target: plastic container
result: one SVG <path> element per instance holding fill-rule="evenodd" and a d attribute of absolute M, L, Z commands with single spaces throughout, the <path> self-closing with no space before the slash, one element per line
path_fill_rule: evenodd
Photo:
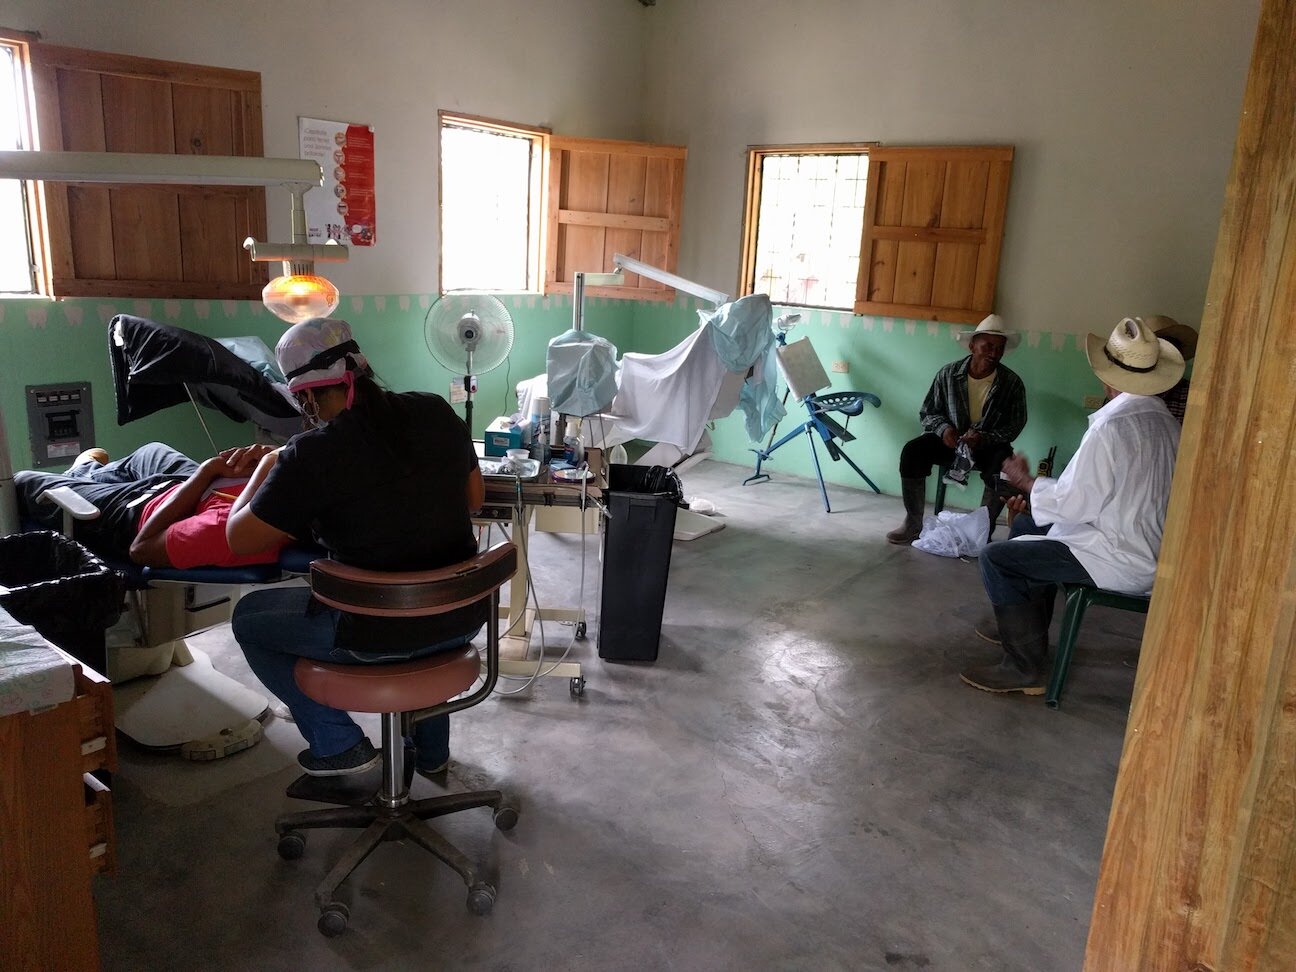
<path fill-rule="evenodd" d="M 579 419 L 568 419 L 563 440 L 563 461 L 574 467 L 583 460 L 583 447 L 580 439 L 579 424 Z"/>
<path fill-rule="evenodd" d="M 101 673 L 106 673 L 105 633 L 120 617 L 125 591 L 125 579 L 81 545 L 53 531 L 35 531 L 0 538 L 0 604 L 15 620 L 33 627 L 48 640 Z"/>
<path fill-rule="evenodd" d="M 551 417 L 549 400 L 544 397 L 538 397 L 535 401 L 531 418 L 531 423 L 533 427 L 533 435 L 531 443 L 531 457 L 536 459 L 542 463 L 548 462 L 550 455 L 550 433 Z"/>
<path fill-rule="evenodd" d="M 604 494 L 609 516 L 605 524 L 598 643 L 599 657 L 611 661 L 655 661 L 658 655 L 678 497 L 677 479 L 668 471 L 664 480 L 662 468 L 614 464 L 608 467 L 609 490 Z"/>

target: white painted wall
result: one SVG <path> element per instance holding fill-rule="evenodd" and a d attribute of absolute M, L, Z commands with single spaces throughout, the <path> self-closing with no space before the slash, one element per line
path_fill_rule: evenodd
<path fill-rule="evenodd" d="M 567 135 L 640 139 L 644 35 L 649 10 L 630 0 L 367 0 L 0 0 L 0 25 L 39 32 L 50 43 L 261 72 L 265 150 L 268 156 L 298 157 L 297 116 L 371 124 L 375 128 L 378 244 L 371 248 L 352 247 L 350 264 L 328 266 L 328 274 L 346 294 L 427 293 L 437 288 L 437 110 L 441 108 L 547 127 Z M 288 195 L 267 189 L 272 239 L 288 239 Z"/>
<path fill-rule="evenodd" d="M 1193 324 L 1200 320 L 1258 12 L 1256 0 L 796 0 L 660 0 L 650 12 L 648 138 L 689 145 L 680 274 L 728 290 L 737 282 L 745 149 L 750 144 L 877 140 L 893 144 L 1007 143 L 1017 146 L 996 308 L 1015 326 L 1035 331 L 1102 331 L 1129 313 L 1166 313 Z"/>
<path fill-rule="evenodd" d="M 370 0 L 364 3 L 314 0 L 0 0 L 0 25 L 37 30 L 54 43 L 261 71 L 266 154 L 295 156 L 297 115 L 370 123 L 376 128 L 379 246 L 352 249 L 352 263 L 329 271 L 344 293 L 421 293 L 436 288 L 436 110 L 441 107 L 549 127 L 564 134 L 660 140 L 689 146 L 680 274 L 729 291 L 736 285 L 745 146 L 784 142 L 878 140 L 890 143 L 1011 143 L 1017 147 L 997 308 L 1016 326 L 1039 331 L 1100 330 L 1126 313 L 1167 313 L 1193 323 L 1200 318 L 1259 0 L 662 0 L 647 9 L 634 0 Z M 286 204 L 270 193 L 271 235 L 287 238 Z"/>

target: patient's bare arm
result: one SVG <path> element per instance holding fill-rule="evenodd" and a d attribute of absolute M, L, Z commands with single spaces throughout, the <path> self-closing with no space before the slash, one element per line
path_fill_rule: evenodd
<path fill-rule="evenodd" d="M 195 473 L 168 496 L 137 532 L 130 549 L 130 560 L 143 566 L 160 567 L 172 566 L 166 548 L 166 532 L 170 526 L 195 514 L 199 503 L 207 491 L 217 479 L 228 477 L 245 477 L 251 475 L 262 457 L 275 448 L 264 445 L 252 445 L 227 450 L 203 462 Z"/>
<path fill-rule="evenodd" d="M 167 527 L 194 514 L 201 499 L 213 482 L 218 478 L 237 475 L 223 458 L 217 456 L 203 462 L 197 471 L 167 497 L 140 528 L 132 542 L 129 553 L 131 560 L 146 567 L 171 567 L 165 544 Z"/>

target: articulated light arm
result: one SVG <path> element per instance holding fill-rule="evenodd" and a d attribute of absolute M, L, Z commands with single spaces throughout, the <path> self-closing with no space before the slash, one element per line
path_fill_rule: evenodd
<path fill-rule="evenodd" d="M 618 268 L 629 271 L 682 291 L 717 305 L 725 304 L 730 299 L 727 294 L 691 281 L 633 258 L 618 253 L 613 256 L 613 265 Z"/>

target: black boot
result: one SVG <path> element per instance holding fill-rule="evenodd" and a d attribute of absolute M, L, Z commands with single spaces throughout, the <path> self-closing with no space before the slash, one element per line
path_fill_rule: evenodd
<path fill-rule="evenodd" d="M 987 507 L 989 518 L 989 528 L 987 542 L 993 537 L 998 518 L 1004 506 L 1003 502 L 992 487 L 988 486 L 984 488 L 981 500 L 981 505 Z"/>
<path fill-rule="evenodd" d="M 998 665 L 978 667 L 961 674 L 962 680 L 973 687 L 992 693 L 1022 692 L 1027 695 L 1041 695 L 1045 690 L 1048 624 L 1047 604 L 1052 600 L 1053 587 L 1049 587 L 1047 602 L 1043 593 L 1024 604 L 995 607 L 995 614 L 1004 654 Z"/>
<path fill-rule="evenodd" d="M 893 544 L 909 544 L 921 534 L 925 501 L 926 478 L 901 478 L 903 501 L 906 515 L 903 524 L 886 535 L 886 539 Z"/>

